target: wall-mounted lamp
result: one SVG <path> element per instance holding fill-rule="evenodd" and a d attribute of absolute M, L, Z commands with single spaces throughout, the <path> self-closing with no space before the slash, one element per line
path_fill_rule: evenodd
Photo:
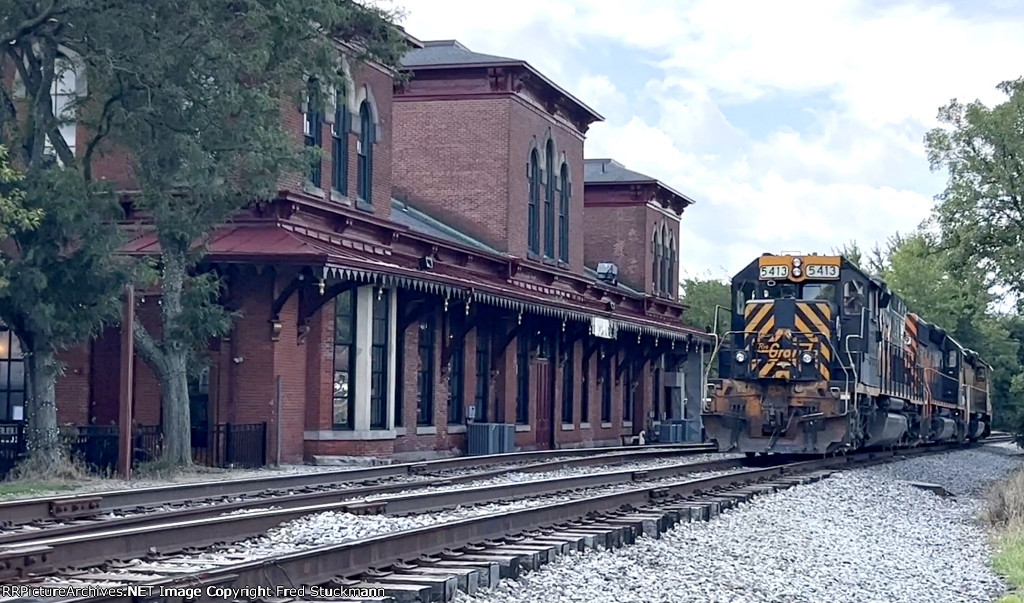
<path fill-rule="evenodd" d="M 275 318 L 269 321 L 271 326 L 271 341 L 280 341 L 280 336 L 283 326 L 282 322 L 279 319 Z"/>
<path fill-rule="evenodd" d="M 236 364 L 240 364 L 244 362 L 244 357 L 238 356 L 240 357 L 235 357 L 233 358 L 233 362 Z"/>

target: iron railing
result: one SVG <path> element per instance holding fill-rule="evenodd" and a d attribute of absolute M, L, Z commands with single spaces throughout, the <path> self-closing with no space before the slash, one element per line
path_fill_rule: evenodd
<path fill-rule="evenodd" d="M 224 468 L 233 467 L 256 468 L 266 464 L 267 441 L 267 423 L 252 424 L 222 424 L 192 429 L 193 461 L 198 464 Z M 110 473 L 116 469 L 120 436 L 117 425 L 63 426 L 61 437 L 73 457 L 92 471 L 98 473 Z M 0 423 L 0 479 L 4 479 L 26 453 L 24 422 Z M 159 425 L 136 425 L 133 429 L 133 462 L 140 463 L 158 459 L 162 449 L 163 436 Z"/>

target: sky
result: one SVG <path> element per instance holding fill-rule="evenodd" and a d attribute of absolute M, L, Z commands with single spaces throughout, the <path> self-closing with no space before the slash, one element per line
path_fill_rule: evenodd
<path fill-rule="evenodd" d="M 922 138 L 936 125 L 938 109 L 952 100 L 1002 102 L 997 83 L 1024 76 L 1024 4 L 1013 0 L 955 0 L 950 2 L 826 0 L 490 0 L 385 0 L 382 4 L 404 9 L 403 27 L 421 40 L 456 39 L 474 51 L 525 60 L 606 118 L 587 132 L 585 156 L 614 158 L 630 169 L 650 175 L 697 201 L 682 216 L 680 260 L 683 278 L 727 278 L 764 252 L 827 253 L 851 240 L 868 249 L 895 233 L 913 231 L 926 217 L 946 182 L 945 173 L 930 171 Z"/>

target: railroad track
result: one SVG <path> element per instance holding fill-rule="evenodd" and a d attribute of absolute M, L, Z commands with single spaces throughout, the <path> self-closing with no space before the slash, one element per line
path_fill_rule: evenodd
<path fill-rule="evenodd" d="M 346 484 L 375 483 L 385 480 L 399 481 L 463 469 L 505 465 L 509 471 L 548 470 L 542 465 L 564 462 L 579 465 L 588 463 L 603 464 L 600 458 L 636 459 L 670 455 L 715 452 L 715 446 L 707 444 L 681 444 L 638 447 L 617 447 L 547 451 L 536 451 L 461 457 L 313 473 L 262 476 L 242 479 L 187 483 L 104 492 L 0 501 L 0 531 L 19 525 L 52 523 L 56 521 L 69 522 L 127 509 L 193 504 L 205 500 L 222 500 L 226 497 L 250 496 L 304 489 L 330 489 Z"/>
<path fill-rule="evenodd" d="M 31 573 L 36 575 L 58 568 L 94 566 L 113 559 L 128 559 L 144 556 L 154 550 L 165 552 L 242 541 L 248 537 L 262 534 L 272 527 L 304 516 L 331 512 L 358 515 L 408 515 L 481 504 L 510 501 L 591 488 L 621 486 L 641 480 L 658 480 L 689 473 L 731 470 L 752 463 L 744 458 L 732 458 L 700 463 L 680 463 L 641 470 L 613 470 L 574 476 L 460 487 L 455 487 L 445 479 L 443 484 L 431 479 L 428 484 L 440 488 L 386 493 L 393 486 L 387 485 L 377 490 L 372 486 L 356 489 L 365 496 L 355 500 L 309 505 L 310 497 L 300 493 L 250 504 L 246 507 L 228 506 L 237 513 L 225 513 L 226 507 L 222 505 L 187 510 L 187 519 L 178 513 L 169 522 L 167 513 L 139 516 L 120 521 L 100 522 L 91 527 L 76 525 L 72 534 L 54 535 L 53 531 L 69 531 L 68 527 L 58 530 L 48 530 L 48 536 L 36 537 L 0 547 L 0 564 L 6 563 L 6 569 L 0 569 L 0 579 L 23 579 Z M 339 499 L 339 492 L 327 495 L 328 499 Z M 275 504 L 283 501 L 292 503 L 282 508 Z M 408 483 L 403 485 L 408 490 L 414 484 Z M 117 524 L 117 529 L 102 529 Z"/>
<path fill-rule="evenodd" d="M 799 474 L 889 460 L 901 456 L 956 449 L 956 444 L 897 453 L 881 452 L 741 469 L 730 474 L 685 480 L 666 480 L 684 471 L 677 466 L 642 472 L 614 472 L 517 484 L 518 490 L 505 496 L 532 496 L 627 483 L 629 488 L 605 494 L 591 494 L 568 501 L 554 495 L 532 507 L 483 514 L 438 524 L 253 560 L 221 546 L 213 564 L 199 571 L 184 558 L 165 554 L 177 546 L 167 540 L 181 526 L 106 535 L 108 542 L 136 543 L 139 537 L 151 538 L 162 552 L 135 563 L 109 563 L 102 572 L 61 572 L 66 579 L 48 582 L 52 586 L 59 584 L 92 587 L 94 596 L 75 599 L 82 601 L 130 601 L 149 594 L 164 602 L 182 600 L 179 595 L 216 600 L 234 592 L 237 598 L 307 597 L 313 594 L 357 593 L 362 601 L 373 592 L 401 600 L 429 595 L 425 600 L 448 600 L 454 587 L 470 590 L 515 571 L 547 560 L 558 551 L 601 543 L 620 543 L 640 532 L 664 528 L 673 521 L 707 518 L 736 501 L 800 482 Z M 409 512 L 492 499 L 494 488 L 483 487 L 389 497 L 384 507 L 373 511 Z M 223 517 L 206 523 L 204 541 L 213 543 L 227 533 L 235 536 L 240 521 L 260 532 L 298 510 L 260 512 L 243 518 Z M 58 568 L 77 545 L 66 543 L 55 548 L 52 543 L 29 543 L 25 552 Z M 286 592 L 275 588 L 288 585 L 333 588 L 329 591 Z M 719 469 L 751 464 L 749 459 L 729 459 L 714 466 Z M 95 534 L 80 540 L 78 548 L 98 545 Z M 334 504 L 302 513 L 347 510 Z M 270 590 L 230 591 L 234 588 L 261 585 Z M 708 470 L 710 466 L 690 465 L 690 469 Z M 413 565 L 399 560 L 418 560 Z M 630 483 L 649 480 L 648 484 Z"/>

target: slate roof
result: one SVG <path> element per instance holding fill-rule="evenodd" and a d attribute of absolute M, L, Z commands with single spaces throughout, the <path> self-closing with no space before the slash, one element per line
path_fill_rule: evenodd
<path fill-rule="evenodd" d="M 390 218 L 392 222 L 405 226 L 418 233 L 479 250 L 487 253 L 506 256 L 504 253 L 475 238 L 468 235 L 399 200 L 392 198 Z"/>
<path fill-rule="evenodd" d="M 402 62 L 403 66 L 411 68 L 417 67 L 443 65 L 520 64 L 525 62 L 517 59 L 474 52 L 455 40 L 436 40 L 423 42 L 423 48 L 412 50 L 403 57 Z"/>
<path fill-rule="evenodd" d="M 677 191 L 655 178 L 629 169 L 613 159 L 607 158 L 597 158 L 595 159 L 585 159 L 584 172 L 584 178 L 585 184 L 655 184 L 681 199 L 688 205 L 694 203 L 693 199 Z"/>

